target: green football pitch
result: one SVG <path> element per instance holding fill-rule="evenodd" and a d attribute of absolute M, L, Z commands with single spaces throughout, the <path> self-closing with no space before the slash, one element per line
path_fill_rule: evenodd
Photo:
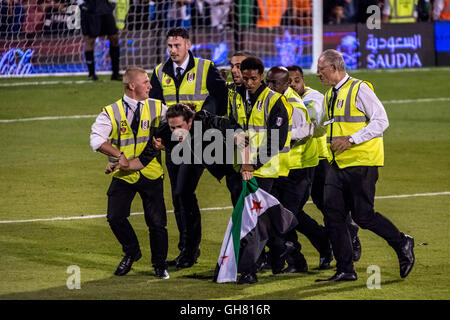
<path fill-rule="evenodd" d="M 105 157 L 92 151 L 89 145 L 90 128 L 101 107 L 114 101 L 122 95 L 121 83 L 109 81 L 109 77 L 103 76 L 95 83 L 84 82 L 85 77 L 0 79 L 0 170 L 2 177 L 0 184 L 0 299 L 223 299 L 228 300 L 251 299 L 293 300 L 310 299 L 449 299 L 450 271 L 450 209 L 450 69 L 434 69 L 401 71 L 360 71 L 350 75 L 371 81 L 388 114 L 390 125 L 385 134 L 385 167 L 380 170 L 375 208 L 394 222 L 400 230 L 415 237 L 416 265 L 407 279 L 400 279 L 397 256 L 385 241 L 367 230 L 360 230 L 363 257 L 354 265 L 359 276 L 356 282 L 329 284 L 314 280 L 332 276 L 335 270 L 317 271 L 319 255 L 303 235 L 299 235 L 310 270 L 305 274 L 272 275 L 270 271 L 259 274 L 259 282 L 254 285 L 241 286 L 234 283 L 216 284 L 211 279 L 231 212 L 231 202 L 225 184 L 217 182 L 207 171 L 201 178 L 197 192 L 202 214 L 203 230 L 200 261 L 191 268 L 179 270 L 169 268 L 170 280 L 159 280 L 154 277 L 150 262 L 149 240 L 139 196 L 133 202 L 130 220 L 136 231 L 143 251 L 143 258 L 133 265 L 131 272 L 123 277 L 114 277 L 113 273 L 122 256 L 121 250 L 106 221 L 106 192 L 111 178 L 104 174 Z M 169 260 L 178 254 L 177 246 L 178 234 L 172 209 L 169 179 L 165 178 L 165 198 L 168 211 Z M 70 266 L 79 266 L 81 280 L 80 289 L 68 289 L 72 275 Z M 371 265 L 379 267 L 381 283 L 378 289 L 367 285 L 372 283 Z M 322 224 L 323 215 L 309 202 L 304 210 Z M 324 92 L 324 88 L 313 75 L 306 75 L 307 84 Z"/>

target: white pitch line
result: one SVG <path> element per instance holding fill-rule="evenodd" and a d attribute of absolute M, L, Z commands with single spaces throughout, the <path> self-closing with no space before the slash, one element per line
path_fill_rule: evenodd
<path fill-rule="evenodd" d="M 105 218 L 107 215 L 88 215 L 86 216 L 63 217 L 45 218 L 39 219 L 17 220 L 10 220 L 0 221 L 0 224 L 15 223 L 40 222 L 43 221 L 50 221 L 73 220 L 89 219 L 100 218 Z M 446 195 L 450 195 L 450 191 L 444 191 L 446 192 L 428 193 L 423 193 L 400 195 L 376 196 L 375 199 L 382 199 L 401 198 L 414 197 L 433 196 Z M 200 211 L 218 211 L 222 210 L 233 209 L 233 206 L 224 206 L 226 207 L 221 207 L 201 208 Z M 144 212 L 134 212 L 136 213 L 131 213 L 131 215 L 142 215 Z M 167 213 L 173 213 L 175 210 L 168 210 Z M 308 201 L 307 204 L 312 204 L 312 201 Z"/>
<path fill-rule="evenodd" d="M 0 119 L 0 123 L 12 123 L 16 122 L 35 121 L 51 120 L 74 119 L 90 118 L 94 118 L 98 115 L 73 115 L 71 116 L 51 116 L 39 117 L 29 118 L 7 119 Z M 450 97 L 439 97 L 437 98 L 422 98 L 416 99 L 390 100 L 386 100 L 380 101 L 384 104 L 393 104 L 416 103 L 436 102 L 443 101 L 450 101 Z"/>
<path fill-rule="evenodd" d="M 0 119 L 0 123 L 7 123 L 17 122 L 34 121 L 50 120 L 71 119 L 92 118 L 97 118 L 97 115 L 74 115 L 72 116 L 54 116 L 40 117 L 30 118 L 10 119 Z"/>

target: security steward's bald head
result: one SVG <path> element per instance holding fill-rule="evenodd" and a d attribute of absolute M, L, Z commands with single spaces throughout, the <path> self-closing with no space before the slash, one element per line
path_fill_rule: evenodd
<path fill-rule="evenodd" d="M 289 85 L 289 72 L 285 67 L 279 66 L 275 66 L 277 67 L 272 67 L 268 72 L 266 76 L 266 82 L 269 88 L 272 90 L 281 94 L 284 94 L 287 89 L 288 89 Z"/>

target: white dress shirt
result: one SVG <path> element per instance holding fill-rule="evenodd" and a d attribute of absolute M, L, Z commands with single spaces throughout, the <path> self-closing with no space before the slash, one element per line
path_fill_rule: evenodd
<path fill-rule="evenodd" d="M 312 136 L 314 126 L 312 123 L 308 124 L 304 111 L 298 108 L 293 107 L 292 118 L 291 140 L 301 140 L 308 137 Z M 290 90 L 294 90 L 289 88 L 284 92 L 285 97 L 289 89 Z M 299 98 L 299 103 L 303 104 L 302 100 Z"/>
<path fill-rule="evenodd" d="M 326 122 L 326 114 L 324 104 L 323 106 L 324 97 L 319 91 L 309 88 L 310 90 L 302 97 L 303 103 L 307 106 L 308 111 L 311 121 L 314 126 L 314 130 L 313 137 L 317 138 L 325 135 L 327 131 L 327 127 L 322 125 L 325 120 Z"/>
<path fill-rule="evenodd" d="M 369 124 L 355 133 L 351 135 L 356 145 L 382 135 L 384 131 L 389 127 L 389 123 L 385 109 L 381 102 L 375 94 L 366 83 L 362 83 L 356 97 L 356 108 L 363 113 L 369 121 Z M 345 76 L 335 87 L 338 91 L 350 76 L 347 73 Z"/>
<path fill-rule="evenodd" d="M 97 151 L 103 143 L 107 141 L 111 133 L 112 129 L 112 124 L 109 116 L 106 111 L 102 111 L 97 117 L 94 123 L 91 128 L 90 140 L 90 144 L 93 150 Z M 134 114 L 137 110 L 137 103 L 139 102 L 131 98 L 126 95 L 123 96 L 125 114 L 126 114 L 128 123 L 131 124 Z M 168 108 L 162 103 L 161 117 L 161 121 L 165 121 L 165 115 Z M 139 101 L 141 105 L 145 104 L 145 100 Z M 142 110 L 138 110 L 139 113 Z"/>
<path fill-rule="evenodd" d="M 173 67 L 174 73 L 176 76 L 177 72 L 177 68 L 181 67 L 180 73 L 182 74 L 186 71 L 189 61 L 189 55 L 188 53 L 187 57 L 184 62 L 180 65 L 176 64 L 177 63 L 173 62 Z"/>

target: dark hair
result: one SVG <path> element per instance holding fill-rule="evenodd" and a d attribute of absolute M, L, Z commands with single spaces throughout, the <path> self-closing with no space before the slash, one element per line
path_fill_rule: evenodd
<path fill-rule="evenodd" d="M 248 70 L 258 70 L 259 74 L 263 74 L 264 72 L 264 65 L 262 61 L 258 58 L 253 56 L 254 57 L 249 57 L 242 61 L 241 65 L 240 66 L 241 71 Z"/>
<path fill-rule="evenodd" d="M 178 103 L 174 105 L 170 107 L 169 107 L 166 113 L 166 119 L 180 117 L 178 116 L 183 116 L 183 119 L 187 122 L 194 117 L 196 108 L 196 106 L 192 104 L 188 104 Z"/>
<path fill-rule="evenodd" d="M 232 56 L 232 57 L 239 56 L 243 56 L 248 58 L 249 57 L 255 57 L 255 55 L 247 51 L 239 51 L 235 52 Z"/>
<path fill-rule="evenodd" d="M 181 37 L 184 39 L 189 40 L 189 33 L 186 29 L 179 27 L 171 29 L 167 32 L 166 39 L 167 39 L 170 37 Z"/>
<path fill-rule="evenodd" d="M 304 76 L 303 71 L 301 67 L 296 65 L 292 65 L 287 67 L 288 71 L 298 71 L 301 75 L 303 79 Z"/>

